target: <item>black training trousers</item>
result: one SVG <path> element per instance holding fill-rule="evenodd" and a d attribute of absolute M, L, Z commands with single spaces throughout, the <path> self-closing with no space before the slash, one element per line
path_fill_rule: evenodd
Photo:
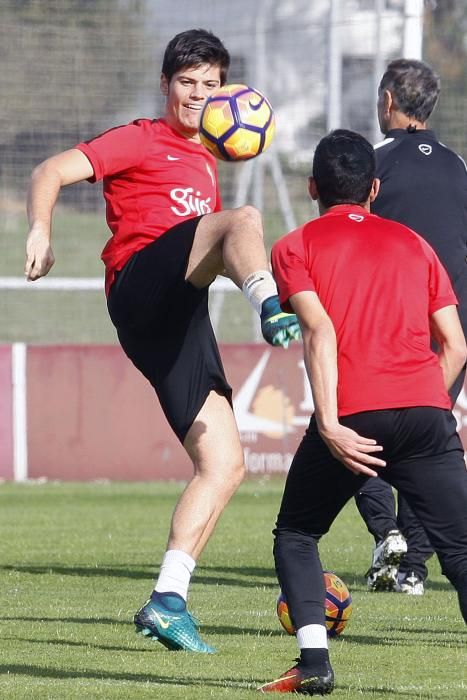
<path fill-rule="evenodd" d="M 450 411 L 431 407 L 415 407 L 401 409 L 364 412 L 341 418 L 341 422 L 366 437 L 375 439 L 385 449 L 377 455 L 386 460 L 387 466 L 379 470 L 381 477 L 403 494 L 427 533 L 440 561 L 443 572 L 457 590 L 462 613 L 467 623 L 467 472 L 465 468 L 463 448 L 456 430 L 455 418 Z M 317 544 L 349 499 L 361 488 L 367 477 L 355 475 L 334 458 L 319 434 L 313 417 L 293 460 L 286 482 L 275 531 L 274 555 L 279 583 L 288 603 L 296 628 L 309 624 L 324 624 L 324 584 Z"/>
<path fill-rule="evenodd" d="M 383 480 L 374 478 L 368 480 L 356 494 L 355 499 L 357 507 L 369 531 L 377 542 L 383 539 L 390 530 L 399 529 L 407 540 L 407 552 L 403 557 L 399 566 L 399 572 L 404 575 L 413 572 L 424 581 L 427 577 L 428 572 L 425 562 L 433 555 L 433 549 L 422 526 L 405 499 L 401 494 L 397 493 L 397 516 L 394 496 L 390 485 Z M 466 373 L 465 366 L 449 391 L 453 406 L 463 387 Z M 467 329 L 467 322 L 463 321 L 463 327 Z"/>
<path fill-rule="evenodd" d="M 383 539 L 390 530 L 399 529 L 407 540 L 407 552 L 403 557 L 399 566 L 399 572 L 404 575 L 413 572 L 423 581 L 427 578 L 428 570 L 425 563 L 433 554 L 433 549 L 422 526 L 405 499 L 399 492 L 397 496 L 397 516 L 394 495 L 390 484 L 379 478 L 373 478 L 367 480 L 355 496 L 355 501 L 360 514 L 365 522 L 368 530 L 373 536 L 376 543 Z"/>

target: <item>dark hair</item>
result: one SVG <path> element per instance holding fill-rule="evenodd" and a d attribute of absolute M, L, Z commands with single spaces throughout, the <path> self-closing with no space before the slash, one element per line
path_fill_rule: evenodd
<path fill-rule="evenodd" d="M 327 208 L 337 204 L 362 204 L 368 200 L 375 174 L 375 159 L 374 150 L 370 143 L 362 136 L 355 132 L 343 129 L 333 131 L 319 142 L 314 154 L 313 167 L 313 174 L 321 203 Z"/>
<path fill-rule="evenodd" d="M 396 59 L 389 63 L 387 69 L 380 82 L 379 91 L 389 90 L 398 109 L 408 117 L 412 117 L 422 123 L 426 122 L 435 107 L 440 91 L 440 78 L 429 65 L 421 61 L 405 59 Z"/>
<path fill-rule="evenodd" d="M 178 34 L 168 43 L 163 57 L 162 72 L 169 83 L 175 72 L 187 67 L 196 67 L 202 64 L 218 65 L 220 69 L 221 85 L 225 84 L 230 63 L 230 55 L 220 39 L 211 32 L 203 29 L 191 29 Z"/>

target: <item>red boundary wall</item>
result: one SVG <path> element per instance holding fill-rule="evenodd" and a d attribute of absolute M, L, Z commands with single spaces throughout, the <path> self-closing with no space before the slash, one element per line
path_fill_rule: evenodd
<path fill-rule="evenodd" d="M 102 478 L 120 480 L 187 479 L 191 474 L 191 465 L 184 451 L 170 430 L 152 388 L 126 357 L 119 346 L 29 346 L 26 351 L 28 477 L 70 480 L 90 480 Z M 285 473 L 313 410 L 312 398 L 303 363 L 301 345 L 297 344 L 287 350 L 262 345 L 223 345 L 221 349 L 227 376 L 234 389 L 234 408 L 242 439 L 248 471 L 253 474 Z M 11 351 L 9 347 L 0 347 L 0 478 L 13 478 L 13 394 L 11 384 Z M 455 411 L 462 438 L 467 437 L 467 398 L 464 390 L 460 397 Z"/>
<path fill-rule="evenodd" d="M 0 478 L 7 479 L 13 479 L 13 396 L 12 373 L 12 350 L 11 346 L 0 346 Z"/>

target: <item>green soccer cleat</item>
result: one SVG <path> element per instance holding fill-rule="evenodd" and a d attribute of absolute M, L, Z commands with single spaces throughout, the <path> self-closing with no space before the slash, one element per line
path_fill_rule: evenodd
<path fill-rule="evenodd" d="M 301 334 L 300 327 L 296 315 L 283 312 L 280 305 L 278 296 L 273 296 L 263 301 L 261 312 L 261 329 L 264 339 L 270 344 L 274 346 L 280 346 L 287 348 L 291 340 L 301 340 Z"/>
<path fill-rule="evenodd" d="M 146 603 L 134 616 L 134 621 L 136 628 L 136 632 L 161 643 L 169 650 L 183 650 L 201 653 L 215 653 L 215 649 L 206 644 L 200 637 L 198 631 L 198 624 L 194 618 L 188 611 L 183 602 L 183 609 L 177 610 L 169 609 L 156 599 L 150 598 Z"/>

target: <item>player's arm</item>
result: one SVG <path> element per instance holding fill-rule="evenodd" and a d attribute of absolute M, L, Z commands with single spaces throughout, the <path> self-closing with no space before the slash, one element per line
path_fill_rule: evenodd
<path fill-rule="evenodd" d="M 27 208 L 29 224 L 29 232 L 26 244 L 26 259 L 24 271 L 27 280 L 35 280 L 47 274 L 54 263 L 54 257 L 50 243 L 52 222 L 52 213 L 58 198 L 61 187 L 88 179 L 93 176 L 93 169 L 89 160 L 79 149 L 70 149 L 54 156 L 44 161 L 35 168 L 32 174 L 28 191 Z"/>
<path fill-rule="evenodd" d="M 362 437 L 352 430 L 339 423 L 337 405 L 337 384 L 338 380 L 337 357 L 337 345 L 334 327 L 315 292 L 311 291 L 304 291 L 292 295 L 289 301 L 299 320 L 303 339 L 305 364 L 313 395 L 317 425 L 321 436 L 328 446 L 332 454 L 354 473 L 377 477 L 377 473 L 372 467 L 381 467 L 385 465 L 384 461 L 370 454 L 374 452 L 381 451 L 382 447 L 376 444 L 375 440 Z"/>
<path fill-rule="evenodd" d="M 466 342 L 458 314 L 456 306 L 451 305 L 440 309 L 433 313 L 430 318 L 430 323 L 431 333 L 438 346 L 438 357 L 443 373 L 445 386 L 448 391 L 454 383 L 465 364 L 467 359 L 467 349 Z"/>

